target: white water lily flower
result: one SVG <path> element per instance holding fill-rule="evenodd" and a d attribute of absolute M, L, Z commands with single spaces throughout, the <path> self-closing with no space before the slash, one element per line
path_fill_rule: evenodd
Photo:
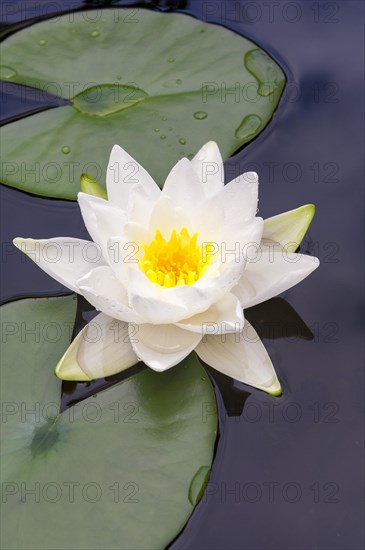
<path fill-rule="evenodd" d="M 298 283 L 320 265 L 316 258 L 294 253 L 314 214 L 314 207 L 309 205 L 264 221 L 256 216 L 258 196 L 258 176 L 252 172 L 244 174 L 224 186 L 222 157 L 216 144 L 209 141 L 191 161 L 183 157 L 171 171 L 161 191 L 149 174 L 119 146 L 113 147 L 107 171 L 107 199 L 79 192 L 78 200 L 86 227 L 94 242 L 70 238 L 56 238 L 48 240 L 15 239 L 14 244 L 32 258 L 46 272 L 67 287 L 83 296 L 101 313 L 80 332 L 56 367 L 56 375 L 62 379 L 84 381 L 111 375 L 129 368 L 140 360 L 156 371 L 163 371 L 176 365 L 194 350 L 202 360 L 221 372 L 242 382 L 276 395 L 281 393 L 280 385 L 268 354 L 252 326 L 244 318 L 243 310 L 275 296 Z"/>

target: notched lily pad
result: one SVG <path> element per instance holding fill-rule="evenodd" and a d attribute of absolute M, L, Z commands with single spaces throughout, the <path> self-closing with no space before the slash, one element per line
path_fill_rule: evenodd
<path fill-rule="evenodd" d="M 75 315 L 76 303 L 74 297 L 64 297 L 21 300 L 2 306 L 3 349 L 1 378 L 2 404 L 2 440 L 1 444 L 2 494 L 2 547 L 10 549 L 97 549 L 164 548 L 182 529 L 203 489 L 203 479 L 195 477 L 202 467 L 207 477 L 212 459 L 217 425 L 213 387 L 193 354 L 183 364 L 164 373 L 156 373 L 147 369 L 63 411 L 59 410 L 61 383 L 53 374 L 53 367 L 67 347 Z M 203 415 L 205 403 L 210 403 L 210 415 Z"/>
<path fill-rule="evenodd" d="M 38 195 L 76 199 L 81 174 L 85 172 L 98 181 L 104 182 L 107 162 L 112 146 L 116 143 L 121 145 L 147 169 L 161 186 L 172 166 L 183 156 L 190 157 L 207 141 L 216 140 L 225 159 L 255 137 L 265 128 L 275 111 L 285 83 L 284 73 L 274 60 L 249 40 L 222 27 L 201 22 L 183 14 L 159 13 L 143 10 L 114 9 L 80 12 L 37 23 L 16 33 L 5 40 L 2 46 L 3 77 L 8 81 L 26 85 L 71 100 L 74 104 L 47 110 L 8 124 L 3 128 L 1 180 L 6 184 Z"/>

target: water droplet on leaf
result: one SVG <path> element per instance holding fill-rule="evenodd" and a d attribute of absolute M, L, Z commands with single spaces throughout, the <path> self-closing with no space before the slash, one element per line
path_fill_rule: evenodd
<path fill-rule="evenodd" d="M 0 78 L 3 79 L 7 79 L 14 78 L 17 74 L 17 73 L 12 67 L 4 65 L 1 65 L 0 68 Z"/>
<path fill-rule="evenodd" d="M 169 63 L 172 63 L 176 60 L 172 57 L 170 57 L 168 60 Z"/>
<path fill-rule="evenodd" d="M 39 41 L 39 45 L 43 46 L 47 44 L 47 41 L 44 39 L 42 39 Z"/>
<path fill-rule="evenodd" d="M 186 144 L 186 140 L 184 138 L 180 138 L 179 141 L 179 143 L 183 145 Z"/>
<path fill-rule="evenodd" d="M 253 49 L 246 53 L 244 60 L 244 64 L 246 68 L 256 79 L 259 85 L 258 90 L 259 95 L 266 97 L 274 93 L 278 88 L 282 88 L 284 84 L 283 76 L 281 71 L 274 61 L 263 51 L 259 49 Z"/>
<path fill-rule="evenodd" d="M 96 30 L 95 30 L 90 33 L 92 37 L 96 37 L 100 36 L 100 32 Z"/>
<path fill-rule="evenodd" d="M 63 146 L 61 150 L 63 154 L 68 154 L 72 151 L 71 150 L 69 146 Z"/>
<path fill-rule="evenodd" d="M 159 128 L 155 128 L 154 130 L 155 132 L 159 132 L 161 130 Z"/>
<path fill-rule="evenodd" d="M 137 103 L 144 100 L 147 95 L 147 93 L 140 89 L 133 86 L 125 85 L 115 83 L 113 84 L 103 84 L 89 87 L 72 98 L 73 102 L 72 106 L 74 109 L 90 116 L 107 116 L 131 107 Z"/>
<path fill-rule="evenodd" d="M 208 482 L 210 470 L 210 466 L 201 466 L 195 474 L 190 484 L 188 496 L 190 502 L 194 507 L 198 503 L 202 496 L 205 488 Z"/>
<path fill-rule="evenodd" d="M 198 120 L 202 120 L 208 117 L 208 114 L 206 112 L 202 111 L 198 111 L 193 114 L 194 118 Z"/>
<path fill-rule="evenodd" d="M 257 115 L 249 115 L 244 117 L 241 123 L 238 127 L 235 132 L 235 137 L 239 139 L 244 139 L 255 135 L 260 128 L 262 124 L 262 119 Z"/>
<path fill-rule="evenodd" d="M 161 136 L 160 134 L 160 139 L 162 140 L 166 139 L 166 136 L 162 134 Z"/>
<path fill-rule="evenodd" d="M 182 84 L 182 80 L 180 79 L 172 79 L 174 80 L 169 80 L 163 83 L 163 86 L 168 88 L 172 88 L 178 86 Z"/>

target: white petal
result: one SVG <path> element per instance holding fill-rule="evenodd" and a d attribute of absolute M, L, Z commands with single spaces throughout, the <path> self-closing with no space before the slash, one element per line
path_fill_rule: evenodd
<path fill-rule="evenodd" d="M 191 162 L 192 165 L 196 173 L 203 184 L 203 187 L 207 196 L 212 196 L 220 191 L 224 185 L 224 174 L 223 161 L 218 147 L 216 143 L 212 141 L 210 141 L 203 146 L 194 157 Z"/>
<path fill-rule="evenodd" d="M 128 304 L 128 298 L 126 290 L 122 283 L 116 277 L 112 269 L 108 266 L 104 266 L 95 269 L 77 282 L 79 291 L 95 308 L 112 317 L 127 322 L 142 322 L 142 320 L 138 315 Z"/>
<path fill-rule="evenodd" d="M 141 245 L 151 242 L 155 234 L 138 223 L 130 222 L 126 222 L 123 228 L 123 235 L 119 237 L 117 236 L 112 236 L 108 239 L 107 246 L 108 262 L 118 278 L 123 284 L 127 284 L 127 269 L 130 267 L 138 268 L 138 262 L 143 256 L 144 252 Z"/>
<path fill-rule="evenodd" d="M 152 283 L 138 267 L 129 269 L 127 285 L 130 305 L 148 323 L 155 324 L 176 323 L 199 313 L 204 312 L 238 284 L 245 268 L 246 258 L 240 246 L 238 241 L 234 251 L 231 247 L 220 250 L 220 246 L 227 243 L 217 243 L 218 255 L 217 261 L 209 267 L 204 276 L 191 286 L 181 286 L 170 288 L 164 288 Z M 261 218 L 255 218 L 246 223 L 245 234 L 249 242 L 254 240 L 259 242 L 261 237 L 263 222 Z M 118 266 L 123 271 L 118 277 L 124 276 L 126 265 L 124 261 Z M 117 273 L 118 265 L 113 266 Z"/>
<path fill-rule="evenodd" d="M 136 265 L 128 270 L 128 281 L 127 285 L 130 305 L 147 323 L 158 324 L 176 323 L 197 314 L 205 311 L 218 301 L 235 286 L 237 285 L 244 271 L 246 259 L 240 248 L 240 243 L 238 243 L 238 250 L 232 254 L 230 250 L 218 250 L 219 255 L 222 254 L 218 261 L 211 265 L 202 278 L 193 285 L 189 286 L 180 286 L 172 288 L 165 288 L 154 285 Z M 261 218 L 255 218 L 247 223 L 245 235 L 249 241 L 255 239 L 259 242 L 261 237 L 263 222 Z M 126 271 L 126 265 L 124 261 L 114 266 L 115 271 L 121 270 L 119 277 L 123 277 Z"/>
<path fill-rule="evenodd" d="M 238 261 L 238 256 L 242 256 L 244 258 L 249 260 L 257 257 L 257 255 L 261 253 L 261 241 L 264 224 L 263 218 L 255 217 L 247 221 L 238 223 L 233 220 L 231 221 L 225 220 L 222 231 L 221 256 L 221 260 L 225 262 L 235 258 L 235 261 Z"/>
<path fill-rule="evenodd" d="M 64 380 L 86 381 L 109 376 L 125 370 L 136 364 L 138 360 L 129 341 L 128 324 L 116 320 L 101 313 L 94 318 L 76 337 L 56 367 L 55 374 L 60 378 Z"/>
<path fill-rule="evenodd" d="M 157 200 L 150 196 L 143 185 L 139 184 L 135 184 L 131 189 L 129 197 L 128 206 L 127 217 L 128 221 L 144 225 L 144 227 L 148 227 L 149 221 L 155 204 Z M 113 234 L 117 234 L 116 232 Z"/>
<path fill-rule="evenodd" d="M 146 323 L 158 324 L 173 323 L 181 319 L 189 316 L 189 310 L 188 299 L 191 287 L 185 287 L 163 288 L 153 284 L 141 270 L 130 268 L 128 272 L 129 279 L 128 284 L 128 291 L 129 303 Z"/>
<path fill-rule="evenodd" d="M 123 234 L 123 228 L 127 218 L 125 213 L 121 208 L 114 206 L 108 201 L 83 193 L 78 193 L 78 200 L 85 225 L 92 239 L 101 246 L 104 256 L 107 260 L 107 242 L 109 237 L 113 235 Z"/>
<path fill-rule="evenodd" d="M 128 292 L 130 305 L 147 323 L 160 324 L 175 323 L 207 310 L 211 305 L 218 301 L 238 283 L 244 270 L 244 262 L 237 263 L 233 261 L 229 263 L 219 265 L 221 271 L 214 272 L 214 265 L 207 270 L 206 274 L 193 285 L 178 286 L 171 288 L 166 288 L 153 284 L 141 270 L 131 268 L 128 273 Z"/>
<path fill-rule="evenodd" d="M 204 312 L 178 322 L 176 326 L 198 333 L 202 335 L 207 334 L 221 334 L 231 332 L 236 332 L 241 331 L 244 325 L 244 318 L 242 308 L 238 299 L 233 294 L 228 293 L 220 300 Z"/>
<path fill-rule="evenodd" d="M 128 276 L 127 272 L 128 268 L 133 267 L 139 270 L 138 262 L 143 256 L 143 250 L 139 243 L 134 240 L 130 240 L 126 237 L 111 237 L 108 241 L 108 253 L 109 263 L 115 274 L 121 283 L 127 286 Z"/>
<path fill-rule="evenodd" d="M 263 252 L 260 258 L 255 262 L 248 262 L 242 277 L 237 286 L 231 290 L 238 297 L 243 308 L 248 308 L 267 300 L 281 293 L 299 283 L 319 266 L 319 260 L 315 257 L 298 254 L 288 254 L 284 252 Z"/>
<path fill-rule="evenodd" d="M 201 334 L 194 333 L 169 324 L 165 325 L 157 325 L 144 324 L 136 326 L 129 325 L 130 335 L 130 341 L 138 358 L 155 371 L 163 371 L 178 364 L 181 361 L 197 346 L 201 339 Z"/>
<path fill-rule="evenodd" d="M 246 320 L 244 329 L 242 333 L 220 335 L 214 336 L 205 336 L 202 341 L 196 349 L 196 353 L 205 362 L 217 370 L 239 381 L 262 390 L 273 395 L 281 395 L 281 387 L 270 359 L 265 348 L 254 329 Z"/>
<path fill-rule="evenodd" d="M 245 268 L 246 258 L 240 248 L 240 242 L 233 255 L 230 251 L 217 246 L 218 250 L 217 254 L 221 255 L 220 260 L 211 265 L 202 278 L 192 285 L 169 288 L 160 287 L 151 283 L 145 274 L 138 269 L 129 269 L 128 274 L 128 289 L 129 303 L 138 314 L 148 323 L 154 324 L 177 323 L 181 320 L 206 311 L 210 306 L 218 301 L 234 287 L 238 284 Z M 261 237 L 263 222 L 261 218 L 255 218 L 247 223 L 246 233 L 247 239 L 259 242 Z M 227 243 L 218 243 L 222 245 Z"/>
<path fill-rule="evenodd" d="M 112 150 L 109 161 L 106 178 L 108 197 L 109 201 L 126 210 L 130 191 L 132 187 L 135 183 L 139 183 L 143 185 L 150 196 L 157 199 L 160 193 L 160 189 L 146 170 L 125 151 L 120 146 L 115 145 Z"/>
<path fill-rule="evenodd" d="M 124 232 L 126 236 L 128 242 L 134 242 L 138 244 L 144 243 L 142 244 L 148 243 L 152 240 L 155 235 L 148 230 L 149 229 L 138 223 L 132 222 L 127 222 L 124 227 Z"/>
<path fill-rule="evenodd" d="M 217 195 L 208 199 L 194 209 L 190 208 L 189 211 L 191 221 L 192 233 L 198 232 L 197 244 L 210 243 L 219 243 L 222 241 L 223 229 L 224 211 L 222 203 Z"/>
<path fill-rule="evenodd" d="M 294 252 L 299 246 L 315 214 L 315 206 L 311 204 L 308 204 L 293 210 L 285 212 L 265 220 L 264 225 L 263 240 L 264 242 L 269 241 L 269 243 L 278 243 L 289 252 Z"/>
<path fill-rule="evenodd" d="M 192 228 L 189 215 L 189 210 L 185 210 L 175 204 L 171 198 L 167 196 L 162 196 L 156 203 L 152 212 L 149 225 L 149 233 L 154 236 L 157 229 L 159 229 L 164 238 L 168 240 L 171 236 L 171 232 L 175 229 L 179 232 L 184 226 L 192 233 Z"/>
<path fill-rule="evenodd" d="M 215 261 L 208 269 L 202 278 L 197 281 L 194 286 L 207 293 L 211 288 L 215 290 L 216 301 L 233 288 L 239 281 L 244 271 L 246 264 L 246 260 L 257 253 L 260 249 L 260 241 L 262 233 L 263 223 L 262 218 L 254 218 L 240 225 L 235 235 L 228 231 L 226 225 L 223 229 L 225 238 L 219 243 L 213 243 L 212 255 Z"/>
<path fill-rule="evenodd" d="M 188 210 L 194 208 L 203 201 L 205 197 L 201 183 L 194 170 L 190 162 L 187 158 L 183 158 L 174 166 L 168 175 L 161 194 L 162 197 L 170 197 L 176 206 L 180 207 L 184 210 Z"/>
<path fill-rule="evenodd" d="M 226 184 L 220 194 L 225 213 L 225 219 L 230 221 L 234 220 L 236 222 L 246 221 L 252 218 L 256 215 L 258 199 L 258 175 L 254 172 L 249 172 L 242 175 Z"/>
<path fill-rule="evenodd" d="M 77 280 L 84 276 L 93 269 L 106 263 L 103 259 L 101 250 L 99 246 L 92 242 L 80 239 L 61 237 L 37 240 L 18 237 L 13 241 L 14 245 L 27 255 L 45 272 L 59 282 L 74 291 L 79 292 L 77 285 Z"/>

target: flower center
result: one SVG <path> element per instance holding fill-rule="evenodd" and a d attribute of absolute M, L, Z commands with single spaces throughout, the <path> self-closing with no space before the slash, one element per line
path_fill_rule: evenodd
<path fill-rule="evenodd" d="M 185 226 L 179 233 L 175 229 L 171 232 L 171 236 L 168 241 L 162 236 L 161 232 L 157 229 L 154 239 L 148 244 L 141 244 L 141 247 L 144 251 L 144 256 L 139 262 L 140 269 L 146 274 L 150 281 L 161 286 L 169 288 L 182 285 L 192 285 L 201 277 L 212 262 L 213 258 L 211 251 L 212 247 L 212 243 L 197 244 L 198 232 L 191 236 Z"/>

